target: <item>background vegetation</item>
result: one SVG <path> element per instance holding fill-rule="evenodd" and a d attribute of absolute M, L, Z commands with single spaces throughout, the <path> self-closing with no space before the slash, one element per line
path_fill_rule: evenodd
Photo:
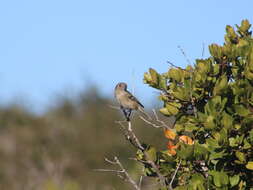
<path fill-rule="evenodd" d="M 64 189 L 69 190 L 76 190 L 83 189 L 96 190 L 129 189 L 128 184 L 123 182 L 113 174 L 92 171 L 97 168 L 108 168 L 112 167 L 104 162 L 104 157 L 112 158 L 110 157 L 117 155 L 132 175 L 139 166 L 128 158 L 135 156 L 135 150 L 126 142 L 118 125 L 114 121 L 123 119 L 121 113 L 117 110 L 110 108 L 109 105 L 113 105 L 112 100 L 101 96 L 97 89 L 92 87 L 72 98 L 62 97 L 57 97 L 55 102 L 52 102 L 53 107 L 49 108 L 44 114 L 37 115 L 29 111 L 29 108 L 16 104 L 0 107 L 0 190 L 60 190 Z M 154 129 L 148 126 L 144 126 L 143 122 L 137 119 L 134 126 L 138 135 L 142 137 L 145 141 L 154 142 L 155 145 L 162 148 L 166 146 L 165 142 L 160 139 L 162 132 Z"/>

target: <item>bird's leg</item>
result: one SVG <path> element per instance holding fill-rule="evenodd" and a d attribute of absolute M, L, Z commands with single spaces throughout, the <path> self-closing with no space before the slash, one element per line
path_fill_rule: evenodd
<path fill-rule="evenodd" d="M 131 109 L 127 109 L 127 121 L 130 121 L 130 117 L 132 110 Z"/>
<path fill-rule="evenodd" d="M 128 131 L 132 131 L 131 123 L 130 120 L 130 116 L 132 112 L 132 109 L 127 109 L 125 110 L 127 114 L 126 118 L 127 116 L 128 127 Z"/>
<path fill-rule="evenodd" d="M 128 123 L 130 121 L 131 109 L 127 109 L 122 106 L 120 107 L 123 112 L 124 115 Z"/>

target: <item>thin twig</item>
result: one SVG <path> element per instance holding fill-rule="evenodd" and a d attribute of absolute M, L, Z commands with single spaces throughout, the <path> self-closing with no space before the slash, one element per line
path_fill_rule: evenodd
<path fill-rule="evenodd" d="M 113 165 L 116 165 L 117 163 L 113 161 L 112 161 L 105 157 L 104 160 L 109 163 Z"/>
<path fill-rule="evenodd" d="M 132 73 L 132 93 L 134 96 L 135 90 L 135 71 L 133 68 Z"/>
<path fill-rule="evenodd" d="M 118 170 L 104 169 L 95 169 L 92 171 L 106 172 L 114 172 L 123 173 L 123 171 Z"/>
<path fill-rule="evenodd" d="M 178 66 L 177 66 L 173 63 L 169 61 L 166 62 L 171 65 L 171 66 L 181 70 L 186 70 L 182 68 Z"/>
<path fill-rule="evenodd" d="M 121 108 L 117 106 L 109 105 L 108 105 L 110 108 L 118 110 L 121 110 Z"/>
<path fill-rule="evenodd" d="M 141 190 L 143 178 L 144 177 L 142 173 L 139 180 L 139 185 L 138 185 Z M 145 167 L 143 167 L 142 170 L 143 174 L 145 170 Z"/>
<path fill-rule="evenodd" d="M 202 58 L 203 60 L 205 49 L 205 43 L 202 43 Z"/>
<path fill-rule="evenodd" d="M 138 110 L 142 113 L 150 120 L 152 120 L 151 116 L 146 112 L 145 111 L 143 108 L 139 107 Z"/>
<path fill-rule="evenodd" d="M 190 60 L 188 58 L 185 52 L 181 47 L 182 46 L 178 46 L 178 47 L 183 55 L 186 59 L 186 60 L 190 66 L 191 65 L 192 65 Z"/>
<path fill-rule="evenodd" d="M 160 120 L 155 110 L 156 109 L 152 109 L 152 111 L 155 117 L 157 122 L 158 122 L 166 128 L 169 129 L 170 129 L 172 128 L 167 125 L 166 124 L 164 121 Z"/>
<path fill-rule="evenodd" d="M 156 124 L 149 121 L 144 118 L 145 117 L 139 116 L 140 118 L 141 119 L 148 124 L 154 127 L 155 128 L 165 128 L 163 126 L 157 125 Z"/>
<path fill-rule="evenodd" d="M 115 161 L 123 172 L 124 172 L 125 176 L 126 177 L 128 182 L 131 183 L 136 190 L 141 190 L 134 180 L 133 180 L 123 166 L 117 157 L 115 155 L 114 159 Z"/>
<path fill-rule="evenodd" d="M 141 189 L 137 184 L 131 177 L 117 157 L 115 156 L 113 161 L 106 158 L 105 157 L 105 161 L 113 165 L 119 165 L 117 166 L 121 169 L 119 170 L 103 169 L 96 169 L 93 171 L 106 172 L 112 172 L 117 174 L 117 176 L 125 180 L 131 184 L 135 189 L 136 190 L 141 190 Z"/>
<path fill-rule="evenodd" d="M 140 118 L 141 119 L 148 124 L 154 127 L 154 128 L 158 128 L 171 129 L 171 127 L 170 127 L 167 125 L 166 125 L 164 121 L 162 121 L 159 119 L 157 114 L 155 110 L 153 109 L 152 111 L 155 117 L 155 121 L 161 124 L 159 125 L 153 122 L 149 121 L 143 117 L 141 116 L 139 116 Z"/>
<path fill-rule="evenodd" d="M 173 175 L 169 185 L 170 190 L 172 190 L 172 185 L 176 175 L 181 164 L 181 159 Z"/>

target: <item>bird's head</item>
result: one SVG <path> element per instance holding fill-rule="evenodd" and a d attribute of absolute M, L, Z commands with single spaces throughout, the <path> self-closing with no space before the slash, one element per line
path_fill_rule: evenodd
<path fill-rule="evenodd" d="M 127 90 L 127 84 L 123 82 L 121 82 L 117 84 L 115 88 L 116 89 L 123 90 Z"/>

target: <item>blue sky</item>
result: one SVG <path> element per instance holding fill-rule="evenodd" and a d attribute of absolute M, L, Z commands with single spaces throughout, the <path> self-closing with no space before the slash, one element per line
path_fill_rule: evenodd
<path fill-rule="evenodd" d="M 96 84 L 106 96 L 111 96 L 116 82 L 123 81 L 129 83 L 130 88 L 134 85 L 135 93 L 144 104 L 150 105 L 157 93 L 142 82 L 143 74 L 150 67 L 154 68 L 160 72 L 166 72 L 168 68 L 167 59 L 180 66 L 185 66 L 187 62 L 177 47 L 178 45 L 182 47 L 191 61 L 201 57 L 203 42 L 207 50 L 207 45 L 213 42 L 222 44 L 226 24 L 238 24 L 246 17 L 253 24 L 252 0 L 233 1 L 225 0 L 212 0 L 207 1 L 199 0 L 180 0 L 176 1 L 168 0 L 159 0 L 155 1 L 147 0 L 114 0 L 98 1 L 74 0 L 70 1 L 58 0 L 10 0 L 0 2 L 0 61 L 1 65 L 0 74 L 0 102 L 4 103 L 20 98 L 26 100 L 36 110 L 40 110 L 51 104 L 57 94 L 62 93 L 72 94 L 80 89 L 84 89 L 92 83 Z M 206 50 L 204 55 L 208 55 Z"/>

